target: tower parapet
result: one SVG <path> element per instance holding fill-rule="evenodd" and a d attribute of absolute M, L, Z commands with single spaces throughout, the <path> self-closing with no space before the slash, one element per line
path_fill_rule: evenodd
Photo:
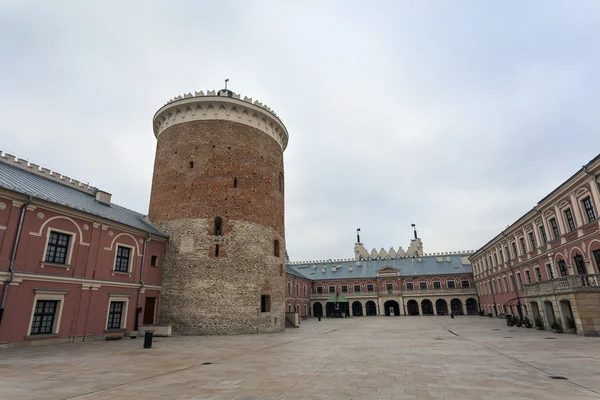
<path fill-rule="evenodd" d="M 284 151 L 287 147 L 289 136 L 284 124 L 275 113 L 267 105 L 247 97 L 242 99 L 240 95 L 225 89 L 217 91 L 197 92 L 193 95 L 189 93 L 183 96 L 178 96 L 159 109 L 153 119 L 153 125 L 154 133 L 157 138 L 166 129 L 174 125 L 191 121 L 212 120 L 224 120 L 236 122 L 258 129 L 275 139 Z"/>

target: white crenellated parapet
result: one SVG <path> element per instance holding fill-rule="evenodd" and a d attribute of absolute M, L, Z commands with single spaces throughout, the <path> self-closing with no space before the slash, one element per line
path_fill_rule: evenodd
<path fill-rule="evenodd" d="M 224 120 L 238 122 L 255 128 L 267 134 L 277 141 L 284 151 L 287 146 L 289 137 L 286 127 L 274 111 L 265 104 L 245 96 L 242 100 L 240 95 L 228 90 L 223 89 L 218 91 L 197 92 L 185 94 L 184 96 L 177 96 L 156 112 L 153 119 L 153 128 L 156 138 L 166 129 L 174 125 L 191 121 L 210 120 Z"/>
<path fill-rule="evenodd" d="M 84 183 L 52 170 L 42 167 L 37 164 L 31 162 L 0 150 L 0 162 L 16 167 L 29 172 L 57 182 L 72 188 L 88 194 L 94 195 L 98 192 L 98 188 L 91 186 L 87 183 Z"/>

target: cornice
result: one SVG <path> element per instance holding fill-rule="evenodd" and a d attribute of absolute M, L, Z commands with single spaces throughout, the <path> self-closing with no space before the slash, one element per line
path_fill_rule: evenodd
<path fill-rule="evenodd" d="M 163 131 L 172 126 L 191 121 L 214 120 L 224 120 L 236 122 L 258 129 L 276 140 L 283 150 L 286 149 L 289 138 L 285 125 L 269 107 L 257 101 L 252 102 L 252 98 L 244 97 L 242 100 L 241 96 L 230 91 L 222 90 L 217 92 L 209 91 L 206 95 L 202 92 L 189 93 L 183 96 L 178 96 L 157 111 L 153 119 L 153 126 L 155 137 L 158 138 Z"/>

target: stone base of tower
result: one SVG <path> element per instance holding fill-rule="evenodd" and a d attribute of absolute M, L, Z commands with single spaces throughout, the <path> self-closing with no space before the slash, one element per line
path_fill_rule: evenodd
<path fill-rule="evenodd" d="M 280 254 L 285 254 L 284 240 L 272 229 L 251 222 L 230 220 L 232 230 L 224 236 L 209 236 L 209 222 L 205 219 L 187 219 L 156 224 L 170 235 L 164 262 L 162 266 L 162 290 L 158 317 L 159 323 L 173 325 L 173 330 L 184 335 L 220 335 L 279 332 L 285 329 L 284 301 L 285 297 L 284 278 L 285 258 L 274 256 L 273 240 L 279 240 L 282 250 Z M 268 296 L 269 311 L 261 310 L 261 296 Z M 219 255 L 215 256 L 215 247 L 219 244 Z"/>

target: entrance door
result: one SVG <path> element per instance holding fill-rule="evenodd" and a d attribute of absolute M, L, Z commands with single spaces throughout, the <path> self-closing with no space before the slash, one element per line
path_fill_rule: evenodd
<path fill-rule="evenodd" d="M 145 325 L 149 325 L 154 323 L 155 306 L 156 298 L 154 297 L 146 297 L 144 310 L 143 323 Z"/>

